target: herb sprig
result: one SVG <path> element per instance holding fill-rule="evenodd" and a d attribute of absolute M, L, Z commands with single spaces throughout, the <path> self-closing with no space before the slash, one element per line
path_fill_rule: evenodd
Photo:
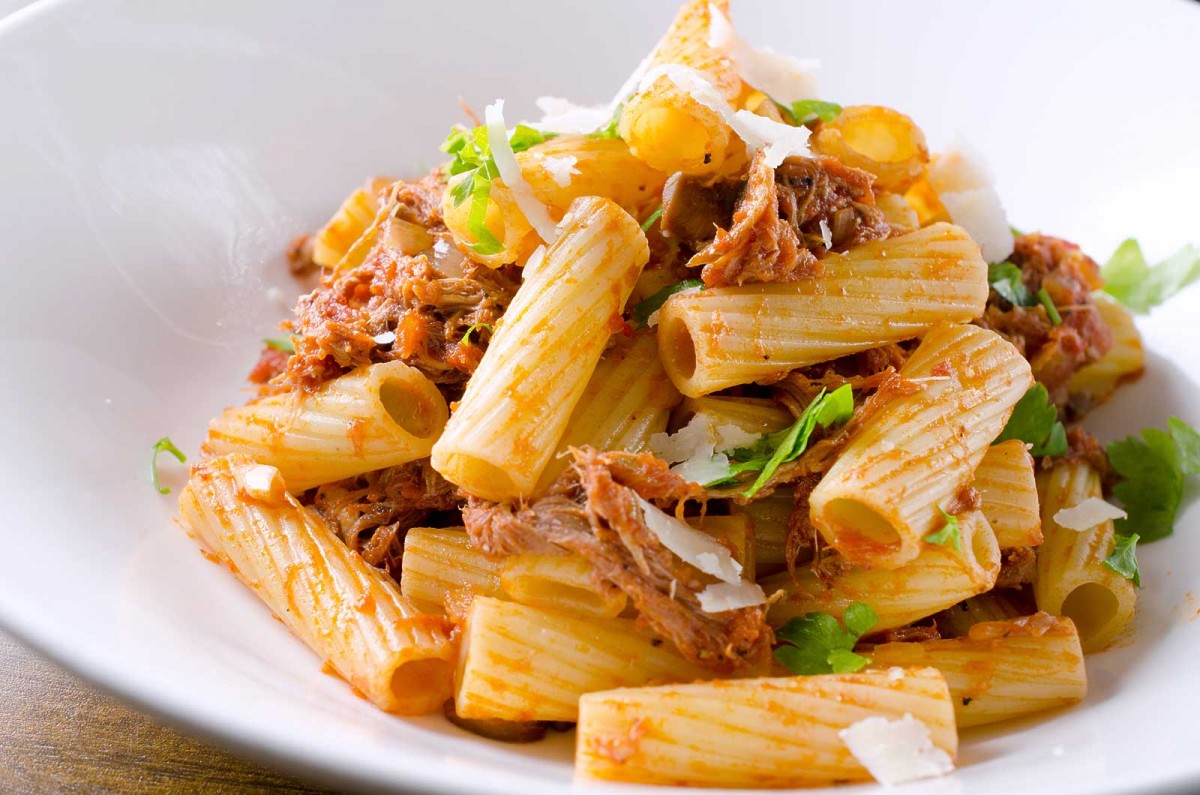
<path fill-rule="evenodd" d="M 794 673 L 801 675 L 810 675 L 832 673 L 849 673 L 859 671 L 869 663 L 869 658 L 852 651 L 859 639 L 877 624 L 878 619 L 871 607 L 864 603 L 854 602 L 845 609 L 841 622 L 829 614 L 814 612 L 790 620 L 776 632 L 776 637 L 784 643 L 774 651 L 775 659 Z"/>
<path fill-rule="evenodd" d="M 1057 408 L 1050 404 L 1048 392 L 1043 384 L 1037 383 L 1017 402 L 1007 424 L 993 444 L 997 444 L 1013 439 L 1018 439 L 1032 446 L 1030 452 L 1034 457 L 1061 456 L 1067 452 L 1066 430 L 1058 418 Z"/>
<path fill-rule="evenodd" d="M 187 459 L 186 455 L 171 441 L 169 437 L 164 436 L 154 443 L 151 450 L 150 469 L 151 481 L 155 489 L 159 494 L 166 495 L 170 493 L 170 488 L 161 485 L 157 463 L 160 453 L 168 453 L 181 463 L 185 463 Z"/>

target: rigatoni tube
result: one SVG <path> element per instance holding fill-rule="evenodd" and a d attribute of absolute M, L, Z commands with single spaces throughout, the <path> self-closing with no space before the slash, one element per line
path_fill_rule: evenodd
<path fill-rule="evenodd" d="M 899 375 L 918 384 L 918 391 L 896 396 L 869 417 L 810 495 L 811 519 L 825 540 L 858 566 L 895 569 L 919 555 L 925 536 L 940 529 L 947 522 L 940 509 L 951 510 L 956 494 L 968 485 L 991 443 L 1006 424 L 1015 404 L 1034 382 L 1029 365 L 1016 348 L 994 332 L 971 326 L 941 326 L 929 332 L 901 369 Z"/>
<path fill-rule="evenodd" d="M 1083 650 L 1090 653 L 1106 648 L 1132 620 L 1136 601 L 1136 592 L 1131 582 L 1103 563 L 1114 547 L 1114 526 L 1111 520 L 1101 522 L 1093 527 L 1080 531 L 1061 526 L 1053 519 L 1059 510 L 1076 506 L 1088 498 L 1102 498 L 1101 478 L 1096 469 L 1082 459 L 1061 462 L 1047 473 L 1038 476 L 1044 540 L 1037 553 L 1037 577 L 1033 588 L 1038 609 L 1071 618 L 1078 629 Z"/>
<path fill-rule="evenodd" d="M 496 331 L 457 408 L 432 452 L 432 464 L 442 475 L 471 494 L 495 501 L 530 495 L 556 449 L 574 409 L 583 394 L 636 279 L 649 256 L 646 240 L 636 221 L 613 202 L 592 196 L 576 200 L 558 228 L 558 236 L 534 272 L 527 275 Z"/>
<path fill-rule="evenodd" d="M 420 613 L 399 591 L 387 576 L 354 553 L 314 514 L 289 495 L 277 469 L 258 463 L 240 454 L 209 459 L 194 467 L 190 481 L 180 496 L 180 517 L 186 529 L 214 557 L 225 564 L 270 607 L 277 617 L 368 699 L 382 709 L 403 714 L 421 714 L 438 710 L 450 694 L 456 646 L 452 638 L 452 626 L 443 618 Z"/>
<path fill-rule="evenodd" d="M 419 371 L 399 361 L 364 366 L 327 382 L 312 394 L 293 392 L 264 398 L 226 410 L 211 422 L 202 450 L 209 455 L 242 453 L 259 462 L 277 467 L 293 494 L 311 487 L 387 467 L 396 466 L 428 456 L 447 421 L 448 407 L 437 387 Z"/>
<path fill-rule="evenodd" d="M 1014 439 L 989 447 L 974 475 L 974 488 L 979 492 L 981 503 L 980 508 L 989 521 L 1001 549 L 1039 545 L 1042 541 L 1041 523 L 1033 460 L 1022 440 Z"/>
<path fill-rule="evenodd" d="M 740 384 L 775 379 L 791 370 L 921 335 L 939 323 L 967 322 L 981 315 L 988 295 L 987 266 L 973 241 L 962 228 L 941 223 L 887 240 L 871 242 L 823 259 L 823 275 L 794 282 L 722 287 L 675 295 L 662 307 L 659 326 L 660 346 L 668 374 L 684 395 L 695 397 Z"/>
<path fill-rule="evenodd" d="M 958 741 L 949 693 L 943 676 L 932 668 L 916 668 L 900 672 L 871 671 L 859 673 L 737 680 L 623 689 L 589 694 L 581 698 L 575 761 L 579 773 L 593 778 L 651 784 L 735 788 L 779 788 L 827 785 L 847 781 L 868 781 L 871 777 L 838 733 L 869 717 L 900 719 L 909 714 L 927 727 L 934 746 L 955 757 Z"/>

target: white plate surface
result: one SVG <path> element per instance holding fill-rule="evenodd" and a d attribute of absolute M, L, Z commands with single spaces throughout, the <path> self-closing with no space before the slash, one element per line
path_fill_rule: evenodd
<path fill-rule="evenodd" d="M 568 737 L 520 749 L 468 737 L 438 719 L 405 720 L 383 715 L 355 697 L 224 571 L 206 562 L 172 522 L 172 499 L 153 494 L 146 480 L 147 450 L 164 433 L 194 451 L 208 416 L 241 398 L 239 383 L 284 310 L 266 298 L 271 285 L 295 295 L 279 253 L 289 238 L 322 222 L 347 190 L 372 173 L 415 174 L 437 163 L 436 146 L 458 114 L 458 95 L 477 108 L 498 96 L 523 113 L 541 93 L 605 102 L 663 30 L 673 11 L 672 2 L 310 2 L 211 0 L 203 3 L 41 2 L 0 23 L 0 598 L 0 622 L 78 672 L 182 725 L 346 785 L 447 792 L 545 793 L 571 783 Z M 1139 235 L 1153 256 L 1200 237 L 1195 186 L 1200 183 L 1200 102 L 1195 84 L 1200 5 L 1188 2 L 903 2 L 740 0 L 733 16 L 747 39 L 824 61 L 824 95 L 842 103 L 877 101 L 908 111 L 938 147 L 961 133 L 990 158 L 1014 225 L 1068 236 L 1102 258 L 1126 235 Z M 1133 638 L 1088 662 L 1092 693 L 1083 707 L 967 737 L 957 775 L 907 790 L 916 793 L 1114 793 L 1188 788 L 1200 784 L 1200 600 L 1200 514 L 1193 491 L 1174 538 L 1147 547 L 1142 554 L 1145 581 Z M 1147 377 L 1096 415 L 1090 426 L 1105 440 L 1178 415 L 1200 427 L 1199 286 L 1141 324 L 1150 351 Z"/>

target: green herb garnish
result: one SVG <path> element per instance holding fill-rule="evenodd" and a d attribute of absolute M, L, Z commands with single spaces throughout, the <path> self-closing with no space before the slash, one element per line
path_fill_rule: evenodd
<path fill-rule="evenodd" d="M 1052 325 L 1057 326 L 1062 324 L 1062 318 L 1046 289 L 1041 287 L 1036 293 L 1036 297 L 1046 311 Z"/>
<path fill-rule="evenodd" d="M 1024 285 L 1020 268 L 1012 263 L 1006 261 L 988 265 L 988 281 L 990 286 L 1004 299 L 1015 306 L 1029 307 L 1037 303 L 1036 299 Z"/>
<path fill-rule="evenodd" d="M 793 102 L 790 107 L 776 103 L 782 113 L 786 115 L 794 125 L 798 126 L 812 123 L 817 121 L 830 122 L 842 113 L 842 107 L 835 103 L 812 99 Z"/>
<path fill-rule="evenodd" d="M 157 465 L 157 460 L 160 453 L 167 453 L 173 456 L 181 463 L 187 462 L 186 456 L 169 438 L 164 436 L 154 443 L 151 453 L 150 467 L 151 481 L 154 487 L 160 494 L 165 495 L 170 493 L 170 489 L 161 485 Z"/>
<path fill-rule="evenodd" d="M 1113 552 L 1102 563 L 1118 574 L 1131 581 L 1137 588 L 1141 588 L 1140 572 L 1136 555 L 1136 546 L 1140 536 L 1135 533 L 1128 536 L 1117 535 Z"/>
<path fill-rule="evenodd" d="M 856 672 L 869 663 L 869 658 L 856 654 L 853 650 L 859 639 L 876 625 L 878 619 L 874 611 L 864 603 L 854 602 L 845 609 L 842 623 L 829 614 L 815 612 L 791 619 L 776 632 L 776 637 L 784 643 L 774 651 L 775 659 L 794 673 L 801 675 Z"/>
<path fill-rule="evenodd" d="M 295 347 L 292 339 L 286 337 L 282 338 L 264 338 L 262 341 L 268 348 L 289 354 L 295 354 Z"/>
<path fill-rule="evenodd" d="M 684 291 L 703 287 L 703 281 L 696 279 L 688 279 L 664 287 L 635 305 L 631 311 L 631 318 L 637 327 L 641 328 L 646 326 L 651 316 L 660 309 L 671 296 Z"/>
<path fill-rule="evenodd" d="M 664 207 L 661 205 L 641 224 L 641 228 L 644 233 L 648 233 L 649 229 L 662 217 Z"/>
<path fill-rule="evenodd" d="M 470 197 L 471 203 L 467 221 L 468 230 L 478 242 L 470 245 L 471 249 L 483 255 L 496 254 L 503 250 L 503 245 L 486 226 L 487 209 L 492 180 L 500 176 L 490 149 L 486 124 L 470 130 L 454 128 L 439 149 L 453 158 L 444 166 L 449 177 L 461 176 L 451 187 L 451 198 L 456 208 Z M 520 152 L 554 137 L 555 133 L 543 133 L 520 123 L 510 135 L 509 142 L 514 153 Z"/>
<path fill-rule="evenodd" d="M 961 550 L 961 532 L 958 517 L 948 513 L 938 505 L 938 510 L 946 522 L 940 530 L 932 532 L 924 536 L 923 540 L 931 544 L 950 545 L 957 551 Z"/>
<path fill-rule="evenodd" d="M 1154 428 L 1143 429 L 1139 438 L 1134 436 L 1108 443 L 1106 451 L 1111 467 L 1121 477 L 1111 492 L 1121 503 L 1128 516 L 1115 522 L 1116 533 L 1123 536 L 1138 536 L 1147 543 L 1172 535 L 1176 515 L 1183 496 L 1185 478 L 1200 474 L 1200 434 L 1181 420 L 1173 417 L 1168 422 L 1169 432 Z"/>
<path fill-rule="evenodd" d="M 1058 419 L 1057 409 L 1049 403 L 1048 392 L 1043 384 L 1037 383 L 1017 402 L 1007 424 L 993 444 L 1018 439 L 1032 446 L 1031 453 L 1034 457 L 1061 456 L 1067 452 L 1067 441 L 1065 429 Z"/>
<path fill-rule="evenodd" d="M 1126 239 L 1100 270 L 1105 282 L 1104 291 L 1113 296 L 1135 313 L 1145 314 L 1193 282 L 1200 278 L 1200 248 L 1190 245 L 1183 248 L 1167 259 L 1152 266 L 1147 261 L 1137 241 L 1133 239 Z"/>
<path fill-rule="evenodd" d="M 466 330 L 461 339 L 461 344 L 468 344 L 471 336 L 473 332 L 480 328 L 486 328 L 490 334 L 495 332 L 492 324 L 480 322 L 472 325 Z"/>

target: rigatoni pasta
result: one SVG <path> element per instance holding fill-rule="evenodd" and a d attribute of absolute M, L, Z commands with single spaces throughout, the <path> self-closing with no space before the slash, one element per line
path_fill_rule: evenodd
<path fill-rule="evenodd" d="M 990 446 L 974 472 L 973 486 L 979 493 L 981 510 L 992 528 L 1001 549 L 1036 546 L 1042 542 L 1041 522 L 1033 459 L 1026 449 L 1026 444 L 1017 438 Z"/>
<path fill-rule="evenodd" d="M 827 257 L 822 277 L 794 282 L 714 288 L 673 297 L 664 305 L 659 323 L 659 340 L 667 372 L 684 396 L 696 397 L 737 385 L 778 378 L 787 371 L 921 335 L 940 323 L 967 322 L 980 314 L 986 299 L 986 266 L 976 246 L 961 228 L 941 224 Z"/>

